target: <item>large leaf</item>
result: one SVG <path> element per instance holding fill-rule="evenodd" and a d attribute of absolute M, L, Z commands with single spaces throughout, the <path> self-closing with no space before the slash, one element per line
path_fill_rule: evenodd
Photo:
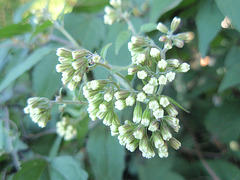
<path fill-rule="evenodd" d="M 50 173 L 51 179 L 56 180 L 86 180 L 88 179 L 88 175 L 85 170 L 82 169 L 79 162 L 72 157 L 70 156 L 59 156 L 61 157 L 57 157 L 51 161 L 49 169 L 50 169 Z"/>
<path fill-rule="evenodd" d="M 207 53 L 210 42 L 212 41 L 217 34 L 221 28 L 221 21 L 223 20 L 223 16 L 219 10 L 218 9 L 214 1 L 213 1 L 206 0 L 199 8 L 198 14 L 197 14 L 196 18 L 196 22 L 199 39 L 198 37 L 198 47 L 202 57 L 205 57 Z"/>
<path fill-rule="evenodd" d="M 235 165 L 229 162 L 222 160 L 211 160 L 213 161 L 208 161 L 208 163 L 214 171 L 218 176 L 221 179 L 232 180 L 236 180 L 240 178 L 240 172 L 239 167 L 238 167 Z"/>
<path fill-rule="evenodd" d="M 105 35 L 105 28 L 102 20 L 97 17 L 95 15 L 71 13 L 64 16 L 64 24 L 67 31 L 78 41 L 80 41 L 81 45 L 85 48 L 91 50 L 98 49 L 101 41 L 104 39 Z"/>
<path fill-rule="evenodd" d="M 33 29 L 32 28 L 30 24 L 14 24 L 7 26 L 1 29 L 0 30 L 0 39 L 3 38 L 9 38 L 17 35 L 21 35 L 25 33 L 29 32 Z"/>
<path fill-rule="evenodd" d="M 239 104 L 226 104 L 224 105 L 210 110 L 206 117 L 205 121 L 205 125 L 209 132 L 211 132 L 212 136 L 219 138 L 222 142 L 229 142 L 233 140 L 237 140 L 240 136 L 239 128 L 240 126 L 240 117 Z"/>
<path fill-rule="evenodd" d="M 231 68 L 227 70 L 227 72 L 224 77 L 219 87 L 218 91 L 220 92 L 232 87 L 240 84 L 240 70 L 239 72 L 240 67 L 240 63 L 234 64 L 235 65 L 231 67 Z"/>
<path fill-rule="evenodd" d="M 233 46 L 227 54 L 226 58 L 225 59 L 225 65 L 227 69 L 229 69 L 233 67 L 236 63 L 240 63 L 240 48 L 236 46 Z"/>
<path fill-rule="evenodd" d="M 96 180 L 103 180 L 108 179 L 121 180 L 123 176 L 123 172 L 125 164 L 124 163 L 124 149 L 118 142 L 117 138 L 115 137 L 111 137 L 109 132 L 108 132 L 106 127 L 102 126 L 98 126 L 90 133 L 88 142 L 87 146 L 87 150 L 89 157 L 91 165 L 92 170 Z"/>
<path fill-rule="evenodd" d="M 123 45 L 125 43 L 126 43 L 129 38 L 130 38 L 131 34 L 130 35 L 129 31 L 123 31 L 119 33 L 116 40 L 116 44 L 115 53 L 118 54 L 120 49 Z"/>
<path fill-rule="evenodd" d="M 174 8 L 180 4 L 182 0 L 163 0 L 165 1 L 157 0 L 152 0 L 151 7 L 150 15 L 150 19 L 149 21 L 153 23 L 157 22 L 157 20 L 158 20 L 160 16 Z"/>
<path fill-rule="evenodd" d="M 29 56 L 25 61 L 17 65 L 10 70 L 4 78 L 2 82 L 0 84 L 0 92 L 4 90 L 10 84 L 25 72 L 30 69 L 40 61 L 48 54 L 52 51 L 52 48 L 48 47 L 42 47 L 36 50 L 31 54 Z"/>
<path fill-rule="evenodd" d="M 217 5 L 222 13 L 226 16 L 228 16 L 230 18 L 233 25 L 239 32 L 240 30 L 240 18 L 239 13 L 240 1 L 238 0 L 215 0 L 217 4 Z"/>
<path fill-rule="evenodd" d="M 78 1 L 78 2 L 74 8 L 73 11 L 76 12 L 74 11 L 81 12 L 94 12 L 99 10 L 103 8 L 108 4 L 109 0 L 80 0 L 82 1 Z"/>
<path fill-rule="evenodd" d="M 41 159 L 35 159 L 33 160 L 27 161 L 22 163 L 21 166 L 21 170 L 14 175 L 13 180 L 25 180 L 29 179 L 39 180 L 41 177 L 47 165 L 47 162 L 45 160 Z"/>
<path fill-rule="evenodd" d="M 60 74 L 56 72 L 55 67 L 58 61 L 57 60 L 57 56 L 54 54 L 56 53 L 51 53 L 46 56 L 43 59 L 34 69 L 33 74 L 33 88 L 36 93 L 37 96 L 41 96 L 49 98 L 53 97 L 53 96 L 58 90 L 61 86 L 61 76 Z"/>

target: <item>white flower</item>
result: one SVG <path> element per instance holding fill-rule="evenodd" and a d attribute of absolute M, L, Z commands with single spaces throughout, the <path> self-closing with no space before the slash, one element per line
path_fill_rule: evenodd
<path fill-rule="evenodd" d="M 95 90 L 99 88 L 99 82 L 96 80 L 92 80 L 91 83 L 91 87 L 94 91 Z"/>
<path fill-rule="evenodd" d="M 144 118 L 141 120 L 141 124 L 142 124 L 147 127 L 149 125 L 150 121 L 150 119 Z"/>
<path fill-rule="evenodd" d="M 158 84 L 157 78 L 153 77 L 152 77 L 149 82 L 149 84 L 153 86 L 157 86 Z"/>
<path fill-rule="evenodd" d="M 128 42 L 128 49 L 130 52 L 133 48 L 133 46 L 132 42 Z"/>
<path fill-rule="evenodd" d="M 128 71 L 128 75 L 133 75 L 134 73 L 133 69 L 134 71 L 134 68 L 129 68 Z"/>
<path fill-rule="evenodd" d="M 190 70 L 190 65 L 188 63 L 184 63 L 180 65 L 177 70 L 179 72 L 186 72 Z"/>
<path fill-rule="evenodd" d="M 161 75 L 158 80 L 160 85 L 166 85 L 167 81 L 167 78 L 163 75 Z"/>
<path fill-rule="evenodd" d="M 167 66 L 167 62 L 163 59 L 159 61 L 158 64 L 158 68 L 161 69 L 165 69 Z"/>
<path fill-rule="evenodd" d="M 153 94 L 154 90 L 154 86 L 150 85 L 151 84 L 147 84 L 143 87 L 143 91 L 148 94 Z"/>
<path fill-rule="evenodd" d="M 123 110 L 124 109 L 126 105 L 124 100 L 117 100 L 115 103 L 115 108 L 119 110 Z"/>
<path fill-rule="evenodd" d="M 131 42 L 134 44 L 138 43 L 137 42 L 137 37 L 136 36 L 132 36 L 131 38 Z"/>
<path fill-rule="evenodd" d="M 106 112 L 108 110 L 106 105 L 104 104 L 100 104 L 99 107 L 99 111 L 102 112 Z"/>
<path fill-rule="evenodd" d="M 106 93 L 105 95 L 104 93 L 104 99 L 105 101 L 110 102 L 111 101 L 113 97 L 110 93 Z"/>
<path fill-rule="evenodd" d="M 164 110 L 162 109 L 157 109 L 153 111 L 153 114 L 156 119 L 162 118 L 164 115 Z"/>
<path fill-rule="evenodd" d="M 169 82 L 172 82 L 175 78 L 176 73 L 174 72 L 169 72 L 166 74 L 166 78 L 167 78 Z"/>
<path fill-rule="evenodd" d="M 161 97 L 160 102 L 160 103 L 163 107 L 167 107 L 170 103 L 168 99 L 165 97 Z"/>
<path fill-rule="evenodd" d="M 153 100 L 149 102 L 149 109 L 154 110 L 159 108 L 159 105 L 157 101 L 155 100 Z"/>
<path fill-rule="evenodd" d="M 174 67 L 177 68 L 180 64 L 178 59 L 171 59 L 167 60 L 167 62 L 169 65 Z"/>
<path fill-rule="evenodd" d="M 137 94 L 137 101 L 142 102 L 146 99 L 146 96 L 144 92 L 141 92 Z"/>
<path fill-rule="evenodd" d="M 137 62 L 139 63 L 143 63 L 146 59 L 146 58 L 145 54 L 139 54 L 137 57 Z"/>
<path fill-rule="evenodd" d="M 160 55 L 160 51 L 156 48 L 151 48 L 150 52 L 150 56 L 156 58 Z"/>
<path fill-rule="evenodd" d="M 140 71 L 138 71 L 137 74 L 138 78 L 141 79 L 145 79 L 147 76 L 148 75 L 146 71 L 144 70 Z"/>
<path fill-rule="evenodd" d="M 100 62 L 101 58 L 98 54 L 94 54 L 92 58 L 93 62 L 97 63 Z"/>
<path fill-rule="evenodd" d="M 129 106 L 133 106 L 133 105 L 135 102 L 135 97 L 130 95 L 130 97 L 129 95 L 126 99 L 126 105 Z"/>
<path fill-rule="evenodd" d="M 116 8 L 120 6 L 121 6 L 121 0 L 110 0 L 109 4 L 110 2 L 110 6 L 111 5 Z"/>
<path fill-rule="evenodd" d="M 113 16 L 108 15 L 104 15 L 104 22 L 105 24 L 112 25 L 114 23 L 115 19 Z"/>
<path fill-rule="evenodd" d="M 109 14 L 114 13 L 114 9 L 109 6 L 106 6 L 104 9 L 105 13 L 109 15 Z"/>

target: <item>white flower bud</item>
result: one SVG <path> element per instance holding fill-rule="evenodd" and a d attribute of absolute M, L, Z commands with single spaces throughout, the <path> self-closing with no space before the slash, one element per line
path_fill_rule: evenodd
<path fill-rule="evenodd" d="M 168 106 L 170 103 L 167 97 L 161 97 L 160 99 L 160 103 L 164 108 Z"/>
<path fill-rule="evenodd" d="M 174 72 L 169 72 L 166 74 L 166 78 L 167 78 L 169 82 L 172 82 L 175 78 L 176 73 Z"/>
<path fill-rule="evenodd" d="M 142 63 L 146 60 L 146 55 L 144 54 L 139 54 L 137 57 L 137 62 L 141 64 Z"/>
<path fill-rule="evenodd" d="M 172 67 L 177 68 L 180 64 L 178 59 L 168 59 L 167 62 L 168 66 Z"/>
<path fill-rule="evenodd" d="M 177 17 L 174 17 L 171 23 L 171 31 L 174 32 L 178 27 L 180 23 L 181 19 Z"/>
<path fill-rule="evenodd" d="M 160 53 L 160 51 L 156 48 L 151 48 L 150 52 L 150 56 L 155 58 L 159 57 Z"/>
<path fill-rule="evenodd" d="M 143 87 L 143 91 L 148 94 L 153 94 L 154 90 L 154 86 L 150 85 L 151 84 L 147 84 Z"/>
<path fill-rule="evenodd" d="M 122 0 L 110 0 L 109 4 L 110 2 L 110 6 L 111 5 L 116 8 L 120 7 L 122 2 L 120 1 Z"/>
<path fill-rule="evenodd" d="M 146 71 L 144 70 L 140 71 L 138 71 L 137 74 L 138 78 L 141 79 L 145 79 L 148 75 Z"/>
<path fill-rule="evenodd" d="M 111 14 L 115 12 L 115 10 L 109 6 L 106 6 L 104 9 L 104 10 L 107 15 Z"/>
<path fill-rule="evenodd" d="M 157 109 L 153 111 L 153 114 L 156 119 L 162 118 L 164 115 L 164 110 L 160 108 L 161 109 Z"/>
<path fill-rule="evenodd" d="M 168 29 L 163 23 L 159 22 L 157 26 L 157 28 L 160 32 L 164 33 L 168 33 Z"/>
<path fill-rule="evenodd" d="M 167 65 L 167 62 L 163 59 L 159 61 L 158 64 L 158 68 L 162 70 L 166 69 Z"/>
<path fill-rule="evenodd" d="M 113 95 L 109 93 L 105 93 L 104 96 L 104 100 L 108 102 L 110 102 L 112 100 L 113 96 Z"/>
<path fill-rule="evenodd" d="M 158 80 L 160 85 L 166 85 L 167 81 L 167 78 L 163 75 L 161 75 Z"/>
<path fill-rule="evenodd" d="M 133 106 L 133 105 L 135 102 L 135 95 L 131 95 L 127 97 L 126 100 L 126 105 L 129 106 Z"/>
<path fill-rule="evenodd" d="M 137 101 L 142 102 L 146 99 L 146 96 L 144 92 L 141 92 L 137 94 Z"/>
<path fill-rule="evenodd" d="M 157 101 L 155 100 L 151 100 L 149 103 L 149 109 L 154 110 L 155 110 L 159 108 L 159 105 Z"/>
<path fill-rule="evenodd" d="M 176 72 L 184 72 L 184 73 L 190 70 L 190 65 L 187 63 L 182 63 L 176 70 Z"/>
<path fill-rule="evenodd" d="M 149 83 L 149 84 L 153 86 L 157 86 L 158 84 L 157 78 L 153 77 L 151 77 Z"/>
<path fill-rule="evenodd" d="M 117 100 L 115 103 L 115 108 L 119 110 L 123 110 L 126 106 L 125 100 Z"/>

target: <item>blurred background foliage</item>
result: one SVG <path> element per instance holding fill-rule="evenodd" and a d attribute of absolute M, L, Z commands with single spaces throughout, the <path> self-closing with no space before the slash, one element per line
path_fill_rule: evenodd
<path fill-rule="evenodd" d="M 186 61 L 191 64 L 191 71 L 183 75 L 179 75 L 172 85 L 165 88 L 164 93 L 172 97 L 189 110 L 190 114 L 180 111 L 181 128 L 177 138 L 183 143 L 179 151 L 170 150 L 169 158 L 163 159 L 156 157 L 150 160 L 142 158 L 139 152 L 130 153 L 120 146 L 116 137 L 111 137 L 108 128 L 98 123 L 91 123 L 83 106 L 69 106 L 64 112 L 76 120 L 77 134 L 76 139 L 66 142 L 56 135 L 55 126 L 60 117 L 58 107 L 52 110 L 52 119 L 44 130 L 38 127 L 21 111 L 26 105 L 26 100 L 33 96 L 42 96 L 54 99 L 62 85 L 60 80 L 60 76 L 55 70 L 57 59 L 55 52 L 58 47 L 74 48 L 58 25 L 63 22 L 65 28 L 82 47 L 100 53 L 102 47 L 108 43 L 112 43 L 107 55 L 109 63 L 118 66 L 128 65 L 131 60 L 127 47 L 127 43 L 130 39 L 130 34 L 125 23 L 121 22 L 108 26 L 103 23 L 104 7 L 108 4 L 107 0 L 20 0 L 0 0 L 0 7 L 0 140 L 0 178 L 18 180 L 52 179 L 57 180 L 83 180 L 87 179 L 110 180 L 127 179 L 131 180 L 162 179 L 240 179 L 240 81 L 240 18 L 239 14 L 240 0 L 227 1 L 223 0 L 132 0 L 131 5 L 135 16 L 131 19 L 137 31 L 150 37 L 157 43 L 161 33 L 155 30 L 155 26 L 159 21 L 169 24 L 175 15 L 182 19 L 179 32 L 192 31 L 195 36 L 193 40 L 185 45 L 183 49 L 174 48 L 167 53 L 167 58 L 176 58 Z M 100 79 L 108 76 L 101 68 L 97 68 L 90 77 Z M 121 120 L 131 119 L 131 109 L 120 115 Z M 62 89 L 66 97 L 75 96 L 72 92 Z M 140 86 L 136 80 L 135 87 Z"/>

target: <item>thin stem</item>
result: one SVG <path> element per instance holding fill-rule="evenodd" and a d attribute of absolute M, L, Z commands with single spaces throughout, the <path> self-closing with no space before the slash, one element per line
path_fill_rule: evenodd
<path fill-rule="evenodd" d="M 116 72 L 114 73 L 125 81 L 127 82 L 128 86 L 132 89 L 133 89 L 131 84 L 129 80 L 124 76 L 120 73 L 118 72 Z M 112 74 L 113 70 L 109 65 L 100 63 L 95 63 L 95 64 L 103 67 L 107 69 L 108 69 Z"/>
<path fill-rule="evenodd" d="M 80 48 L 80 46 L 77 42 L 65 29 L 65 28 L 56 21 L 55 22 L 54 24 L 56 28 L 57 29 L 71 42 L 75 48 Z"/>
<path fill-rule="evenodd" d="M 85 101 L 80 101 L 66 100 L 62 100 L 60 101 L 50 101 L 53 105 L 56 104 L 78 104 L 81 105 L 79 104 L 86 105 L 89 103 Z"/>
<path fill-rule="evenodd" d="M 130 65 L 124 66 L 118 66 L 112 65 L 112 68 L 117 69 L 120 71 L 125 70 L 133 66 L 133 63 L 128 64 Z"/>
<path fill-rule="evenodd" d="M 129 19 L 130 18 L 128 18 L 123 15 L 122 17 L 128 25 L 128 26 L 131 31 L 133 35 L 137 35 L 137 33 L 132 23 Z"/>
<path fill-rule="evenodd" d="M 7 138 L 7 145 L 11 154 L 13 161 L 14 166 L 18 172 L 19 168 L 20 170 L 20 164 L 18 158 L 17 152 L 14 149 L 12 144 L 12 140 L 10 136 L 8 135 Z M 5 119 L 5 126 L 7 133 L 9 133 L 10 128 L 9 125 L 9 120 L 10 122 L 9 116 L 9 112 L 7 107 L 4 107 L 4 111 L 6 116 L 4 119 Z"/>
<path fill-rule="evenodd" d="M 159 89 L 158 89 L 157 93 L 159 96 L 162 92 L 164 85 L 160 85 Z"/>

